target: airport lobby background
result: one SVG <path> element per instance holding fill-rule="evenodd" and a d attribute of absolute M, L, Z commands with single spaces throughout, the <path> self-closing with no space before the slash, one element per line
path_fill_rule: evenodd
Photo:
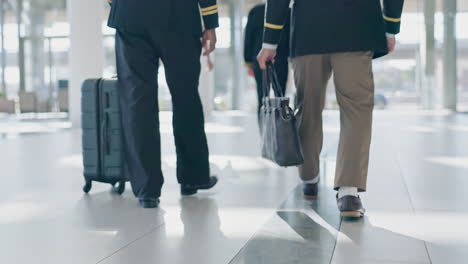
<path fill-rule="evenodd" d="M 397 52 L 382 59 L 376 60 L 374 64 L 376 87 L 376 104 L 378 109 L 440 109 L 445 108 L 462 111 L 468 108 L 468 32 L 464 25 L 468 25 L 468 2 L 463 0 L 454 1 L 455 17 L 448 3 L 443 6 L 442 1 L 425 0 L 426 6 L 422 0 L 407 0 L 402 20 L 401 33 L 397 36 L 398 44 Z M 2 98 L 3 112 L 26 113 L 36 112 L 43 113 L 68 113 L 73 102 L 68 101 L 72 89 L 80 89 L 70 79 L 73 75 L 71 66 L 70 37 L 75 32 L 70 30 L 69 16 L 78 17 L 73 21 L 90 20 L 92 14 L 80 13 L 69 8 L 73 1 L 60 0 L 1 0 L 1 70 L 0 91 Z M 216 67 L 212 73 L 202 72 L 201 92 L 207 113 L 213 110 L 243 110 L 254 111 L 256 102 L 255 97 L 254 80 L 247 76 L 242 57 L 243 41 L 243 32 L 248 12 L 258 1 L 251 0 L 241 1 L 220 0 L 219 6 L 221 15 L 218 33 L 218 48 L 214 57 Z M 102 4 L 102 12 L 95 12 L 102 22 L 102 36 L 92 36 L 93 41 L 101 41 L 103 45 L 87 51 L 91 54 L 102 54 L 96 58 L 96 64 L 101 66 L 102 76 L 111 77 L 116 75 L 114 48 L 114 31 L 105 26 L 109 7 L 105 1 L 95 1 Z M 170 110 L 171 104 L 162 69 L 159 74 L 160 84 L 160 110 Z M 327 108 L 336 110 L 337 106 L 332 85 L 328 91 Z M 80 100 L 73 95 L 71 100 Z M 289 92 L 293 91 L 291 81 Z M 432 1 L 435 7 L 430 7 Z"/>
<path fill-rule="evenodd" d="M 340 119 L 332 83 L 328 89 L 327 108 L 324 113 L 324 142 L 320 160 L 319 199 L 305 200 L 296 168 L 281 168 L 260 157 L 261 142 L 256 113 L 256 94 L 254 80 L 248 76 L 243 59 L 243 37 L 248 11 L 261 0 L 219 0 L 220 26 L 218 30 L 218 48 L 213 57 L 215 68 L 212 72 L 201 71 L 200 92 L 204 104 L 211 170 L 221 179 L 216 187 L 192 197 L 181 197 L 176 175 L 177 156 L 174 146 L 171 103 L 162 67 L 159 74 L 162 167 L 165 180 L 159 209 L 142 209 L 128 186 L 122 196 L 111 193 L 109 184 L 95 183 L 89 194 L 83 193 L 82 134 L 80 127 L 81 84 L 85 78 L 115 77 L 114 31 L 105 26 L 109 9 L 108 0 L 0 0 L 0 234 L 0 263 L 25 264 L 35 263 L 56 264 L 183 264 L 187 263 L 206 264 L 310 264 L 454 264 L 467 263 L 468 255 L 468 147 L 468 0 L 406 0 L 397 47 L 393 54 L 374 61 L 376 88 L 373 135 L 369 172 L 369 190 L 361 196 L 367 211 L 363 220 L 347 221 L 340 217 L 333 188 L 340 127 Z M 287 94 L 294 97 L 294 87 L 290 80 Z M 206 58 L 200 59 L 206 69 Z"/>

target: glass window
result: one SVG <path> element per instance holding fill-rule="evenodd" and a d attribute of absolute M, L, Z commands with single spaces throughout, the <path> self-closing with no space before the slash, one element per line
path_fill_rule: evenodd
<path fill-rule="evenodd" d="M 66 14 L 66 0 L 18 0 L 16 1 L 2 1 L 5 16 L 2 36 L 4 40 L 4 47 L 5 51 L 3 65 L 5 69 L 5 79 L 2 83 L 2 89 L 10 99 L 18 99 L 25 105 L 24 96 L 26 92 L 33 99 L 26 108 L 30 111 L 55 111 L 57 106 L 58 82 L 62 79 L 66 80 L 68 76 L 67 65 L 69 44 L 67 39 L 68 31 L 68 26 Z"/>
<path fill-rule="evenodd" d="M 24 110 L 37 111 L 66 111 L 67 107 L 61 107 L 60 98 L 65 98 L 70 74 L 68 66 L 69 26 L 67 19 L 66 0 L 18 0 L 4 2 L 4 23 L 2 35 L 4 42 L 0 71 L 4 77 L 0 82 L 0 94 L 7 94 L 9 98 L 25 102 L 24 98 L 33 96 L 36 101 L 35 105 Z M 422 52 L 425 29 L 423 9 L 423 0 L 406 3 L 402 20 L 401 33 L 397 36 L 398 44 L 397 50 L 394 54 L 374 61 L 376 92 L 376 103 L 378 108 L 418 108 L 422 106 L 428 89 L 422 80 L 424 58 Z M 233 108 L 236 95 L 243 95 L 239 98 L 239 108 L 254 111 L 256 103 L 255 82 L 239 66 L 238 56 L 242 46 L 242 37 L 239 38 L 238 14 L 231 2 L 221 2 L 219 6 L 220 14 L 220 27 L 217 31 L 218 35 L 218 48 L 215 55 L 214 84 L 212 99 L 216 110 L 229 110 Z M 468 1 L 458 0 L 457 28 L 458 52 L 458 105 L 461 110 L 468 109 L 468 31 L 464 28 L 468 21 Z M 443 37 L 443 20 L 442 7 L 438 1 L 435 17 L 435 33 L 436 45 L 435 49 L 436 69 L 433 81 L 434 85 L 430 92 L 435 102 L 434 107 L 441 107 L 443 95 L 442 51 Z M 106 12 L 103 17 L 102 26 L 105 55 L 104 77 L 116 77 L 115 48 L 115 31 L 107 27 L 107 16 L 110 9 L 107 3 L 103 1 Z M 171 110 L 170 94 L 166 84 L 163 64 L 158 74 L 159 84 L 159 97 L 161 110 Z M 327 108 L 337 108 L 332 81 L 331 81 L 327 99 Z M 242 27 L 245 27 L 246 17 L 254 2 L 246 1 L 243 5 Z M 18 27 L 18 8 L 21 8 L 21 22 Z"/>

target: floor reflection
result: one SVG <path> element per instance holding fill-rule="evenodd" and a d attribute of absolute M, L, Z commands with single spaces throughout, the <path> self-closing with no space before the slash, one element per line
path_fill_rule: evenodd
<path fill-rule="evenodd" d="M 35 137 L 19 136 L 18 140 L 0 140 L 0 158 L 4 183 L 0 187 L 0 263 L 54 263 L 146 264 L 163 263 L 238 264 L 331 263 L 335 264 L 432 263 L 461 263 L 468 258 L 468 232 L 466 226 L 468 215 L 467 174 L 468 150 L 467 146 L 468 116 L 377 112 L 369 179 L 369 192 L 362 195 L 368 213 L 366 218 L 355 221 L 341 221 L 336 204 L 336 192 L 332 189 L 335 175 L 338 113 L 327 112 L 325 120 L 327 131 L 322 158 L 319 200 L 304 200 L 296 169 L 278 168 L 259 159 L 257 122 L 255 115 L 228 117 L 223 114 L 215 115 L 209 138 L 213 172 L 221 178 L 215 189 L 194 197 L 180 198 L 180 190 L 176 179 L 175 160 L 172 135 L 162 133 L 165 182 L 160 210 L 142 210 L 129 190 L 122 197 L 110 194 L 108 185 L 97 183 L 91 195 L 82 195 L 82 182 L 80 130 L 71 130 Z M 7 120 L 22 124 L 24 129 L 39 133 L 35 126 L 28 127 L 32 119 Z M 9 128 L 7 135 L 12 136 L 16 130 Z"/>
<path fill-rule="evenodd" d="M 336 202 L 335 193 L 329 183 L 327 174 L 321 176 L 325 178 L 320 182 L 319 199 L 313 200 L 308 200 L 303 197 L 301 185 L 297 186 L 279 208 L 274 217 L 256 234 L 236 257 L 232 263 L 237 264 L 254 264 L 258 263 L 262 264 L 305 263 L 330 263 L 332 259 L 338 233 L 341 223 L 341 219 L 336 208 Z"/>
<path fill-rule="evenodd" d="M 216 245 L 229 245 L 229 240 L 221 230 L 221 223 L 219 215 L 219 211 L 217 203 L 215 199 L 208 197 L 187 197 L 180 200 L 181 211 L 180 215 L 183 225 L 184 232 L 180 242 L 180 246 L 174 254 L 180 255 L 180 263 L 190 263 L 196 259 L 198 263 L 211 263 L 219 257 L 217 255 L 227 254 L 223 248 L 216 247 Z"/>
<path fill-rule="evenodd" d="M 48 133 L 52 133 L 71 128 L 71 122 L 67 118 L 67 114 L 57 113 L 46 113 L 42 114 L 28 114 L 10 115 L 0 116 L 0 139 L 5 139 L 16 138 L 20 136 L 40 134 Z"/>
<path fill-rule="evenodd" d="M 334 235 L 330 233 L 327 229 L 323 228 L 320 224 L 313 220 L 310 216 L 303 212 L 299 211 L 278 211 L 277 214 L 285 223 L 301 237 L 306 241 L 312 243 L 320 241 L 321 242 L 334 243 L 335 239 Z"/>
<path fill-rule="evenodd" d="M 333 262 L 337 264 L 346 263 L 358 264 L 363 263 L 378 263 L 388 261 L 399 263 L 431 263 L 427 251 L 426 246 L 424 241 L 379 227 L 373 225 L 371 216 L 350 222 L 343 222 L 340 232 Z"/>

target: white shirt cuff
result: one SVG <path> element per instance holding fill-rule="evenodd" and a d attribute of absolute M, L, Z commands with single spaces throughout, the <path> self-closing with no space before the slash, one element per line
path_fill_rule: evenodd
<path fill-rule="evenodd" d="M 278 46 L 279 45 L 275 44 L 263 43 L 262 48 L 265 49 L 271 49 L 276 50 Z"/>
<path fill-rule="evenodd" d="M 390 33 L 386 33 L 386 36 L 389 37 L 395 37 L 395 34 Z"/>

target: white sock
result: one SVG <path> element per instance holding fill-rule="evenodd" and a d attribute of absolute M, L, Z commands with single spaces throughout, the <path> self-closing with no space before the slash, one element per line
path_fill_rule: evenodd
<path fill-rule="evenodd" d="M 341 198 L 345 196 L 353 196 L 358 197 L 358 188 L 356 187 L 340 187 L 338 191 L 338 198 Z"/>
<path fill-rule="evenodd" d="M 304 183 L 309 184 L 314 184 L 318 183 L 320 179 L 319 175 L 317 176 L 312 180 L 304 181 Z"/>

